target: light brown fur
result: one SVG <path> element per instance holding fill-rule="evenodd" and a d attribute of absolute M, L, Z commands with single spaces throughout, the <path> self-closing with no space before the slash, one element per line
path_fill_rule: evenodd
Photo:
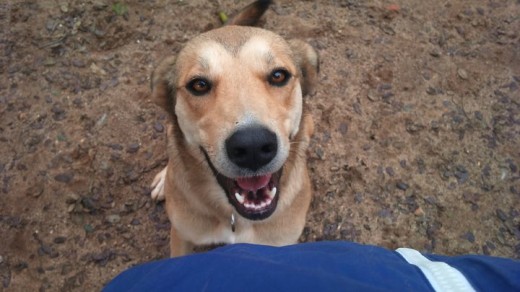
<path fill-rule="evenodd" d="M 196 245 L 245 242 L 279 246 L 296 243 L 303 229 L 311 197 L 311 188 L 306 163 L 306 150 L 313 132 L 313 118 L 306 113 L 302 99 L 303 95 L 313 90 L 318 69 L 317 53 L 307 44 L 298 40 L 286 42 L 276 34 L 257 28 L 237 26 L 233 25 L 210 31 L 190 41 L 178 56 L 165 59 L 154 72 L 152 79 L 153 100 L 168 112 L 172 121 L 167 131 L 169 163 L 154 179 L 152 197 L 159 200 L 164 198 L 167 213 L 171 223 L 171 256 L 190 254 Z M 237 171 L 226 159 L 222 144 L 236 129 L 252 123 L 264 125 L 277 134 L 280 145 L 279 155 L 273 163 L 283 164 L 283 171 L 279 182 L 280 192 L 276 209 L 268 218 L 261 220 L 250 220 L 239 215 L 218 183 L 209 163 L 214 164 L 218 172 L 230 177 L 236 177 Z M 203 96 L 193 96 L 186 86 L 193 78 L 201 76 L 210 79 L 213 85 L 210 91 Z M 280 87 L 269 84 L 265 78 L 276 68 L 285 68 L 293 75 L 287 84 Z M 231 213 L 235 219 L 235 232 L 231 227 Z M 235 19 L 233 23 L 241 23 Z"/>

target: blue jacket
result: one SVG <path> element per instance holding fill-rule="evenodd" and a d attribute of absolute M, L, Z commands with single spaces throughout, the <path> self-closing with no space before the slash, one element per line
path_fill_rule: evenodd
<path fill-rule="evenodd" d="M 244 244 L 228 245 L 206 253 L 196 254 L 178 258 L 161 260 L 136 266 L 120 274 L 105 287 L 104 291 L 283 291 L 482 291 L 520 291 L 520 262 L 509 259 L 477 255 L 450 257 L 434 255 L 424 255 L 412 249 L 400 249 L 393 251 L 378 247 L 345 242 L 317 242 L 278 247 Z"/>

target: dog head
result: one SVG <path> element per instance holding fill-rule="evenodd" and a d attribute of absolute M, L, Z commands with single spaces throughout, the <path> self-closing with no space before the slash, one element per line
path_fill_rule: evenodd
<path fill-rule="evenodd" d="M 226 194 L 229 201 L 243 217 L 253 220 L 265 219 L 275 211 L 281 192 L 279 184 L 282 171 L 291 151 L 291 142 L 301 129 L 303 95 L 313 89 L 318 69 L 318 56 L 309 44 L 299 41 L 287 42 L 275 33 L 258 28 L 233 25 L 228 25 L 200 35 L 187 43 L 177 56 L 164 60 L 155 71 L 152 78 L 152 98 L 170 114 L 182 137 L 184 145 L 192 155 L 204 159 Z M 231 24 L 241 24 L 240 15 L 231 20 Z"/>

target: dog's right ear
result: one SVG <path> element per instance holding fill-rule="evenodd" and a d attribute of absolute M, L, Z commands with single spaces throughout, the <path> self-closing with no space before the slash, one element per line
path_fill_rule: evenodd
<path fill-rule="evenodd" d="M 226 25 L 254 26 L 265 12 L 273 1 L 269 0 L 259 0 L 250 4 L 244 8 L 236 14 L 228 19 L 225 24 Z"/>
<path fill-rule="evenodd" d="M 170 114 L 174 115 L 175 97 L 176 94 L 175 89 L 175 85 L 171 82 L 175 82 L 174 69 L 176 57 L 170 57 L 163 60 L 159 65 L 153 72 L 151 78 L 152 100 Z"/>

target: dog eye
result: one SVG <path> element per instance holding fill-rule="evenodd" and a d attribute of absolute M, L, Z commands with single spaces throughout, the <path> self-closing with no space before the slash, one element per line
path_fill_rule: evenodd
<path fill-rule="evenodd" d="M 195 78 L 188 83 L 186 87 L 188 91 L 189 91 L 194 95 L 199 96 L 203 95 L 207 93 L 211 90 L 211 83 L 207 80 L 203 78 Z"/>
<path fill-rule="evenodd" d="M 272 85 L 281 87 L 282 86 L 286 85 L 289 80 L 291 77 L 291 75 L 287 70 L 283 69 L 276 69 L 271 72 L 271 73 L 268 78 L 268 82 Z"/>

